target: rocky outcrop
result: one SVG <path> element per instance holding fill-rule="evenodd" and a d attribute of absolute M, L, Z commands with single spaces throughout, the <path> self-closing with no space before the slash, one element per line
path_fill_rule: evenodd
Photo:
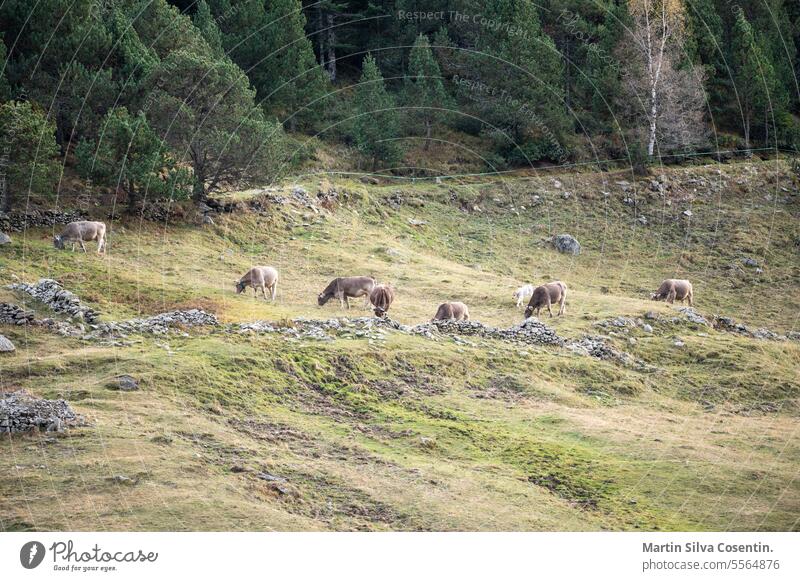
<path fill-rule="evenodd" d="M 84 424 L 83 419 L 74 412 L 64 399 L 52 400 L 36 398 L 24 391 L 16 391 L 8 393 L 0 393 L 0 433 L 20 433 L 36 431 L 60 432 L 70 427 Z"/>
<path fill-rule="evenodd" d="M 65 314 L 77 320 L 92 323 L 100 316 L 98 312 L 82 304 L 78 296 L 62 287 L 57 281 L 50 279 L 41 279 L 34 285 L 23 283 L 15 283 L 8 286 L 9 289 L 26 293 L 46 305 L 57 313 Z"/>

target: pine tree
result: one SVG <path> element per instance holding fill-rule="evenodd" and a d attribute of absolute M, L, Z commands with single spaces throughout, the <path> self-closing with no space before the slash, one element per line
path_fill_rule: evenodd
<path fill-rule="evenodd" d="M 42 112 L 30 102 L 8 101 L 0 105 L 0 142 L 5 150 L 0 158 L 0 210 L 7 212 L 15 208 L 21 194 L 50 194 L 58 176 L 59 165 L 56 160 L 58 149 L 54 136 L 55 132 L 54 124 L 46 118 Z"/>
<path fill-rule="evenodd" d="M 81 141 L 76 150 L 79 173 L 101 185 L 123 190 L 126 194 L 128 211 L 134 214 L 143 196 L 154 198 L 168 197 L 179 199 L 187 197 L 191 192 L 190 176 L 185 169 L 177 166 L 168 152 L 167 146 L 150 127 L 144 114 L 130 115 L 125 107 L 110 110 L 102 122 L 99 139 L 95 142 L 87 140 Z"/>
<path fill-rule="evenodd" d="M 755 126 L 769 128 L 770 116 L 783 104 L 777 99 L 781 94 L 773 66 L 755 36 L 752 26 L 741 9 L 737 13 L 732 38 L 731 58 L 736 92 L 739 105 L 745 144 L 748 149 L 751 145 L 752 131 Z"/>
<path fill-rule="evenodd" d="M 0 102 L 10 99 L 11 93 L 11 89 L 6 77 L 5 71 L 6 63 L 6 55 L 7 53 L 2 32 L 0 32 Z"/>
<path fill-rule="evenodd" d="M 193 23 L 200 31 L 203 37 L 208 44 L 212 51 L 217 56 L 221 56 L 224 54 L 222 34 L 214 19 L 206 0 L 200 0 L 197 4 L 197 9 L 192 19 Z"/>
<path fill-rule="evenodd" d="M 450 104 L 450 99 L 443 85 L 441 71 L 431 49 L 428 39 L 424 34 L 420 34 L 412 47 L 409 59 L 409 68 L 406 94 L 409 105 L 416 108 L 414 116 L 424 124 L 425 130 L 425 140 L 424 150 L 428 149 L 431 136 L 432 126 L 435 121 L 443 119 L 446 114 L 440 109 L 446 109 Z"/>
<path fill-rule="evenodd" d="M 383 77 L 372 55 L 368 54 L 363 61 L 362 74 L 356 89 L 355 106 L 358 115 L 354 123 L 353 135 L 357 148 L 371 159 L 372 168 L 375 169 L 379 160 L 389 164 L 396 162 L 401 156 L 401 151 L 396 141 L 399 134 L 399 120 L 393 97 L 387 93 Z"/>

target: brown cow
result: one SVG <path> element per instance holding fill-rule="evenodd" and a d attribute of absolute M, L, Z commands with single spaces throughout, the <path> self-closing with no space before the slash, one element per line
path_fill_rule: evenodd
<path fill-rule="evenodd" d="M 439 306 L 436 313 L 432 320 L 469 320 L 470 318 L 468 306 L 461 302 L 447 302 L 440 305 Z"/>
<path fill-rule="evenodd" d="M 365 276 L 359 276 L 355 277 L 340 277 L 332 280 L 324 290 L 318 296 L 318 305 L 323 306 L 332 298 L 336 298 L 340 300 L 341 307 L 350 309 L 349 298 L 365 297 L 365 308 L 369 306 L 369 296 L 376 284 L 375 279 Z"/>
<path fill-rule="evenodd" d="M 661 284 L 658 290 L 650 296 L 652 300 L 663 300 L 672 305 L 676 299 L 682 302 L 687 298 L 689 306 L 693 306 L 693 289 L 692 285 L 688 280 L 680 279 L 666 279 Z"/>
<path fill-rule="evenodd" d="M 278 278 L 278 272 L 275 268 L 267 266 L 256 266 L 249 271 L 236 283 L 236 290 L 237 294 L 241 293 L 249 286 L 254 289 L 254 297 L 260 288 L 266 301 L 266 289 L 269 288 L 271 300 L 275 301 Z"/>
<path fill-rule="evenodd" d="M 394 299 L 394 290 L 391 286 L 385 285 L 378 285 L 374 287 L 369 296 L 370 303 L 373 305 L 374 314 L 378 317 L 386 317 L 389 309 Z"/>
<path fill-rule="evenodd" d="M 564 315 L 567 290 L 567 286 L 562 281 L 554 281 L 535 288 L 524 314 L 526 319 L 529 318 L 535 310 L 538 317 L 542 307 L 546 307 L 551 317 L 553 316 L 551 306 L 554 303 L 559 303 L 559 308 L 558 315 Z"/>

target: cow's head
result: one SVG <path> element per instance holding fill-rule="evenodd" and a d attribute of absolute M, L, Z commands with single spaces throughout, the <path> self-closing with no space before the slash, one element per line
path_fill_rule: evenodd
<path fill-rule="evenodd" d="M 246 286 L 245 282 L 244 282 L 240 280 L 236 282 L 236 294 L 240 294 L 245 290 Z"/>
<path fill-rule="evenodd" d="M 325 292 L 318 294 L 318 305 L 320 306 L 324 306 L 333 295 L 329 293 L 323 293 Z"/>
<path fill-rule="evenodd" d="M 53 241 L 54 247 L 58 249 L 63 249 L 64 247 L 64 243 L 61 236 L 57 235 L 58 236 L 54 236 Z"/>

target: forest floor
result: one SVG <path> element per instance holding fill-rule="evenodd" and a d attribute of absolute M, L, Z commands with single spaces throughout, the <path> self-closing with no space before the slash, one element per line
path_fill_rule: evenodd
<path fill-rule="evenodd" d="M 201 308 L 230 323 L 263 319 L 291 326 L 291 318 L 367 317 L 359 299 L 348 313 L 332 302 L 318 308 L 315 295 L 335 276 L 368 274 L 398 289 L 390 316 L 407 325 L 429 320 L 442 300 L 466 301 L 475 320 L 505 328 L 523 321 L 510 296 L 519 284 L 563 280 L 569 287 L 566 316 L 541 319 L 568 340 L 596 334 L 643 364 L 636 367 L 547 346 L 525 346 L 489 339 L 417 336 L 387 331 L 381 339 L 353 336 L 324 341 L 278 334 L 240 334 L 200 328 L 164 336 L 132 335 L 119 342 L 60 336 L 36 326 L 0 327 L 18 351 L 0 356 L 0 389 L 66 400 L 89 424 L 60 433 L 0 438 L 0 530 L 797 530 L 800 526 L 800 372 L 800 343 L 795 340 L 763 340 L 687 322 L 676 307 L 648 300 L 663 278 L 687 278 L 694 282 L 696 310 L 710 320 L 715 314 L 784 334 L 800 329 L 800 182 L 783 160 L 666 168 L 638 181 L 628 173 L 573 173 L 481 182 L 364 183 L 352 180 L 301 180 L 267 192 L 238 192 L 222 198 L 239 204 L 237 211 L 214 216 L 214 226 L 127 220 L 110 224 L 108 256 L 54 250 L 51 229 L 29 229 L 0 251 L 0 302 L 24 303 L 41 317 L 53 314 L 5 288 L 11 282 L 55 278 L 110 322 L 177 309 Z M 276 303 L 234 293 L 234 282 L 253 265 L 273 265 L 282 273 Z M 575 236 L 583 246 L 580 256 L 558 254 L 546 239 L 561 232 Z M 641 318 L 653 311 L 652 332 L 597 324 L 616 317 Z M 138 378 L 141 390 L 113 391 L 107 385 L 119 373 Z"/>

